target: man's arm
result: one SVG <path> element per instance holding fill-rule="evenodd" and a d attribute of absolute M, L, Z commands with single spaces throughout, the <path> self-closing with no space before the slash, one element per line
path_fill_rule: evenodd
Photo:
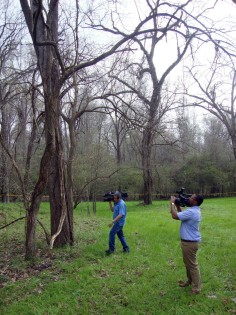
<path fill-rule="evenodd" d="M 170 203 L 170 211 L 173 219 L 179 220 L 178 214 L 176 213 L 181 212 L 181 208 L 178 204 L 177 207 L 174 202 L 175 202 L 175 197 L 173 196 L 171 196 Z"/>
<path fill-rule="evenodd" d="M 123 215 L 121 214 L 120 214 L 115 218 L 114 218 L 110 224 L 107 226 L 112 227 L 113 224 L 117 222 L 121 219 Z"/>
<path fill-rule="evenodd" d="M 109 206 L 111 211 L 113 212 L 114 210 L 114 206 L 113 208 L 112 203 L 113 202 L 109 201 Z"/>

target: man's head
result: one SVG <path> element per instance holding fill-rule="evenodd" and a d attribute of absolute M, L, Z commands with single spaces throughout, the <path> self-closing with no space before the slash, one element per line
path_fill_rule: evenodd
<path fill-rule="evenodd" d="M 120 198 L 121 200 L 121 193 L 118 191 L 117 190 L 114 194 L 114 202 L 117 202 Z"/>
<path fill-rule="evenodd" d="M 189 199 L 190 206 L 194 206 L 195 205 L 200 206 L 202 203 L 204 199 L 201 195 L 197 194 L 193 194 Z"/>

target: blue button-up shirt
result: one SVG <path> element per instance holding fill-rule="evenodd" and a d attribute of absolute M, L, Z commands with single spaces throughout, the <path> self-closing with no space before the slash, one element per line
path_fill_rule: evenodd
<path fill-rule="evenodd" d="M 127 214 L 126 206 L 125 202 L 121 199 L 119 201 L 114 204 L 113 220 L 114 219 L 115 219 L 120 213 L 122 216 L 118 222 L 117 223 L 121 226 L 123 226 L 125 224 L 126 220 L 126 212 Z"/>
<path fill-rule="evenodd" d="M 199 229 L 201 218 L 201 214 L 200 207 L 198 206 L 194 206 L 189 208 L 182 212 L 178 212 L 178 217 L 181 222 L 180 231 L 180 235 L 181 239 L 186 240 L 192 241 L 199 242 L 201 241 L 201 237 Z"/>

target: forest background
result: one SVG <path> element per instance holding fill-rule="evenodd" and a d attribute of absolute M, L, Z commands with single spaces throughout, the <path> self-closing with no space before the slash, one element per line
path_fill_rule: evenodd
<path fill-rule="evenodd" d="M 232 195 L 236 190 L 236 116 L 235 105 L 236 69 L 235 24 L 229 12 L 235 12 L 236 6 L 232 1 L 179 1 L 172 2 L 152 1 L 133 1 L 127 6 L 126 2 L 113 0 L 72 2 L 52 0 L 47 2 L 34 0 L 29 4 L 27 0 L 11 1 L 3 0 L 0 9 L 1 20 L 0 31 L 0 114 L 1 134 L 0 161 L 1 165 L 0 188 L 2 203 L 22 200 L 26 214 L 26 259 L 35 255 L 37 218 L 42 200 L 50 200 L 51 232 L 45 232 L 49 247 L 73 244 L 73 209 L 83 200 L 101 200 L 105 192 L 118 189 L 128 192 L 131 199 L 141 199 L 144 204 L 151 204 L 153 199 L 167 196 L 183 186 L 189 193 L 195 192 L 207 195 Z"/>

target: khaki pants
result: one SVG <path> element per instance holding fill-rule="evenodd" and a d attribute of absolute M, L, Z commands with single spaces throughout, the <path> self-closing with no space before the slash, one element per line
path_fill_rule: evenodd
<path fill-rule="evenodd" d="M 186 268 L 187 278 L 189 283 L 192 284 L 192 289 L 195 290 L 200 291 L 201 289 L 201 283 L 200 272 L 197 260 L 197 252 L 199 247 L 199 243 L 197 242 L 191 242 L 181 241 L 181 244 L 183 259 Z"/>

